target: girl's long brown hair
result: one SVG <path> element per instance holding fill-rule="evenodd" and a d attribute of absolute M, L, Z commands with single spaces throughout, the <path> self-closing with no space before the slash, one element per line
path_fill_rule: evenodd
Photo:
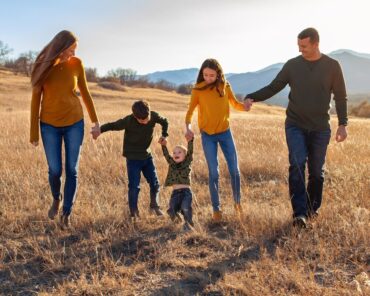
<path fill-rule="evenodd" d="M 65 30 L 63 30 L 56 35 L 42 50 L 35 60 L 31 74 L 31 82 L 33 87 L 42 87 L 52 68 L 60 54 L 65 50 L 74 44 L 77 40 L 76 36 L 72 32 Z"/>
<path fill-rule="evenodd" d="M 217 72 L 217 77 L 214 83 L 205 85 L 205 86 L 197 88 L 196 87 L 193 89 L 202 90 L 209 88 L 213 89 L 215 87 L 221 98 L 225 95 L 223 86 L 222 88 L 218 87 L 224 85 L 226 81 L 222 68 L 218 61 L 215 59 L 206 59 L 203 63 L 199 71 L 197 79 L 197 84 L 201 82 L 205 81 L 203 75 L 203 71 L 205 68 L 209 68 Z"/>

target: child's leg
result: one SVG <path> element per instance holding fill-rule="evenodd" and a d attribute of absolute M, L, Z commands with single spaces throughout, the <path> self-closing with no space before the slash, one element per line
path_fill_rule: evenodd
<path fill-rule="evenodd" d="M 191 189 L 182 189 L 182 197 L 181 210 L 185 220 L 185 222 L 193 226 L 192 213 L 192 193 Z"/>
<path fill-rule="evenodd" d="M 178 215 L 179 214 L 177 214 L 181 207 L 181 195 L 180 195 L 178 190 L 173 190 L 173 192 L 172 192 L 169 204 L 169 208 L 167 211 L 171 219 L 171 220 L 175 220 Z"/>
<path fill-rule="evenodd" d="M 128 194 L 128 200 L 131 216 L 134 216 L 138 214 L 138 197 L 140 189 L 140 184 L 141 170 L 143 161 L 139 160 L 132 160 L 126 159 L 127 168 L 127 172 L 129 184 L 128 185 L 129 189 Z"/>
<path fill-rule="evenodd" d="M 160 187 L 155 167 L 153 162 L 153 158 L 149 156 L 149 158 L 145 160 L 145 164 L 142 169 L 144 177 L 145 177 L 150 186 L 150 208 L 153 209 L 158 209 L 159 207 L 159 189 Z"/>

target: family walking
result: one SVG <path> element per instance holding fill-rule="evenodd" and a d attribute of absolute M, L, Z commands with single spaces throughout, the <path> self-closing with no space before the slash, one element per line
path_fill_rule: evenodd
<path fill-rule="evenodd" d="M 213 212 L 212 219 L 215 223 L 223 220 L 219 191 L 218 146 L 224 155 L 230 176 L 235 214 L 239 217 L 243 212 L 238 157 L 230 125 L 230 107 L 240 111 L 249 111 L 254 103 L 268 99 L 283 89 L 286 85 L 290 85 L 289 102 L 286 112 L 285 132 L 289 155 L 289 194 L 293 211 L 293 225 L 304 228 L 310 218 L 317 216 L 322 202 L 325 158 L 331 135 L 329 110 L 331 98 L 333 93 L 338 119 L 338 127 L 335 138 L 338 142 L 346 140 L 347 103 L 344 79 L 339 63 L 319 51 L 319 33 L 313 28 L 308 28 L 300 32 L 297 39 L 300 55 L 287 61 L 276 77 L 269 85 L 246 96 L 242 103 L 237 100 L 217 60 L 209 58 L 202 63 L 192 92 L 185 120 L 187 147 L 178 144 L 170 154 L 167 147 L 169 121 L 159 112 L 151 110 L 149 103 L 144 100 L 136 101 L 132 106 L 132 112 L 115 121 L 100 125 L 93 101 L 88 89 L 83 64 L 75 55 L 78 40 L 70 31 L 61 31 L 45 47 L 36 59 L 31 76 L 32 90 L 30 143 L 38 146 L 40 130 L 48 167 L 48 177 L 53 200 L 48 213 L 49 219 L 54 219 L 60 211 L 60 223 L 63 229 L 69 226 L 71 214 L 77 191 L 79 158 L 84 136 L 84 122 L 82 108 L 77 92 L 79 90 L 93 126 L 90 132 L 95 140 L 107 131 L 124 131 L 123 147 L 128 179 L 128 203 L 130 216 L 134 220 L 140 217 L 138 206 L 141 174 L 150 186 L 149 208 L 156 216 L 164 216 L 159 201 L 160 184 L 150 147 L 156 125 L 160 124 L 162 131 L 159 142 L 168 165 L 168 172 L 164 185 L 173 187 L 166 214 L 174 221 L 184 221 L 184 230 L 190 230 L 194 226 L 192 206 L 191 174 L 194 145 L 194 132 L 191 124 L 194 110 L 198 110 L 198 124 L 202 146 L 209 173 L 209 194 Z M 65 183 L 62 191 L 62 143 L 65 147 Z M 306 166 L 308 170 L 308 183 L 305 179 Z"/>

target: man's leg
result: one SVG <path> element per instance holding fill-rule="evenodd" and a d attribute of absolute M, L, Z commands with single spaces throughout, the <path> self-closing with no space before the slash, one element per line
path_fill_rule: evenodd
<path fill-rule="evenodd" d="M 313 216 L 317 214 L 322 202 L 322 197 L 324 178 L 324 166 L 327 149 L 330 139 L 331 133 L 330 129 L 323 131 L 316 131 L 310 132 L 308 139 L 308 184 L 307 188 L 308 196 L 308 206 L 309 216 Z"/>
<path fill-rule="evenodd" d="M 293 211 L 293 218 L 300 217 L 302 216 L 307 217 L 308 213 L 307 208 L 307 196 L 305 182 L 305 168 L 308 152 L 306 140 L 306 131 L 300 128 L 293 125 L 287 124 L 285 129 L 286 135 L 286 139 L 288 147 L 289 153 L 289 190 Z"/>

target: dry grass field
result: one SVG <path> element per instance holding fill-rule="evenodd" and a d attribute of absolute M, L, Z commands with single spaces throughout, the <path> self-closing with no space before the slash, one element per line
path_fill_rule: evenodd
<path fill-rule="evenodd" d="M 70 230 L 61 230 L 57 223 L 47 218 L 47 210 L 52 201 L 47 178 L 47 166 L 42 146 L 35 148 L 29 144 L 29 122 L 30 88 L 27 78 L 0 71 L 0 124 L 1 128 L 0 153 L 0 295 L 306 295 L 370 295 L 370 283 L 367 277 L 370 272 L 370 119 L 350 118 L 349 137 L 346 142 L 338 144 L 332 139 L 328 150 L 323 206 L 319 217 L 305 231 L 291 228 L 291 211 L 287 183 L 288 160 L 283 126 L 285 110 L 257 103 L 250 113 L 232 112 L 232 129 L 238 150 L 241 173 L 244 215 L 240 220 L 234 214 L 228 175 L 224 157 L 220 155 L 221 196 L 225 220 L 220 224 L 213 224 L 207 182 L 208 174 L 198 132 L 196 133 L 193 172 L 194 212 L 195 228 L 193 232 L 183 233 L 181 225 L 171 223 L 167 217 L 159 219 L 149 214 L 149 189 L 143 180 L 139 201 L 142 218 L 135 224 L 129 222 L 127 204 L 127 179 L 124 159 L 121 155 L 122 143 L 122 132 L 108 132 L 94 142 L 89 135 L 90 123 L 87 117 L 84 143 L 80 164 L 79 187 Z M 125 92 L 105 90 L 92 83 L 90 87 L 101 122 L 115 120 L 129 113 L 132 102 L 139 98 L 148 98 L 153 109 L 168 117 L 170 124 L 169 148 L 178 143 L 185 143 L 183 122 L 189 97 L 158 90 L 128 88 Z M 160 181 L 164 183 L 167 167 L 159 145 L 153 140 L 152 149 Z M 161 206 L 165 210 L 172 190 L 161 188 Z M 333 117 L 332 126 L 334 135 L 337 119 Z M 155 136 L 157 140 L 160 135 L 159 126 Z"/>

